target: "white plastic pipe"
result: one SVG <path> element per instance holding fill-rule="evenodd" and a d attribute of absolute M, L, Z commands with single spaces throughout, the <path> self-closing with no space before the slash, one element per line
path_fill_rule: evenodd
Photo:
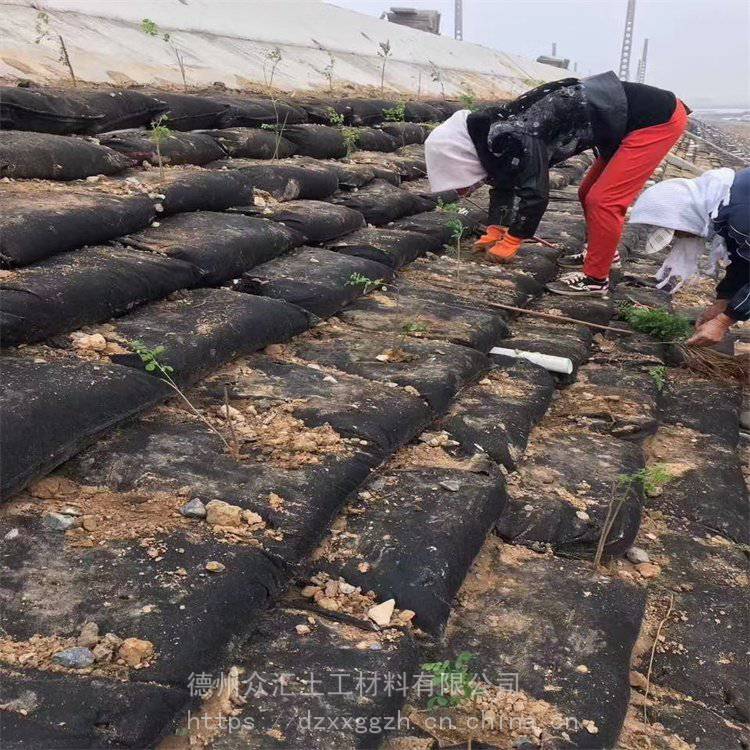
<path fill-rule="evenodd" d="M 571 359 L 564 357 L 543 354 L 538 352 L 532 352 L 499 347 L 493 347 L 489 353 L 523 359 L 553 372 L 570 375 L 573 371 L 573 363 Z"/>

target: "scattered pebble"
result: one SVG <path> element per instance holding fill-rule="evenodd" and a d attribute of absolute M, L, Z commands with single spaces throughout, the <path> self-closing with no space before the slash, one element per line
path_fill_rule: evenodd
<path fill-rule="evenodd" d="M 642 563 L 636 566 L 637 572 L 644 578 L 650 579 L 655 577 L 661 572 L 661 568 L 659 566 L 652 563 Z"/>
<path fill-rule="evenodd" d="M 584 511 L 578 510 L 575 514 L 577 518 L 583 521 L 589 521 L 590 517 L 588 513 Z"/>
<path fill-rule="evenodd" d="M 79 517 L 67 515 L 59 513 L 49 513 L 44 516 L 44 523 L 46 527 L 54 531 L 66 531 L 81 526 L 81 520 Z"/>
<path fill-rule="evenodd" d="M 181 515 L 187 518 L 204 519 L 207 515 L 206 505 L 198 498 L 194 498 L 182 506 L 179 511 Z"/>
<path fill-rule="evenodd" d="M 5 541 L 9 541 L 16 538 L 20 535 L 18 528 L 14 528 L 9 531 L 3 537 Z"/>
<path fill-rule="evenodd" d="M 446 480 L 439 483 L 441 487 L 452 492 L 458 492 L 460 488 L 460 482 L 457 480 Z"/>
<path fill-rule="evenodd" d="M 637 565 L 650 562 L 650 558 L 646 551 L 641 548 L 635 546 L 628 549 L 626 553 L 626 557 L 632 564 Z"/>
<path fill-rule="evenodd" d="M 52 659 L 54 662 L 64 667 L 72 669 L 83 669 L 89 667 L 94 663 L 95 659 L 94 653 L 90 649 L 82 647 L 73 647 L 60 652 L 54 655 Z"/>
<path fill-rule="evenodd" d="M 96 645 L 100 639 L 99 632 L 99 628 L 97 623 L 92 621 L 87 621 L 81 628 L 80 634 L 76 642 L 79 647 L 90 648 Z"/>
<path fill-rule="evenodd" d="M 395 608 L 395 599 L 389 599 L 382 603 L 369 608 L 367 612 L 368 617 L 381 627 L 385 627 L 389 625 Z"/>
<path fill-rule="evenodd" d="M 122 643 L 118 651 L 118 657 L 124 661 L 130 667 L 138 668 L 154 656 L 154 645 L 149 641 L 133 638 L 127 638 Z"/>
<path fill-rule="evenodd" d="M 209 572 L 216 573 L 222 572 L 226 569 L 225 565 L 217 561 L 208 561 L 205 566 L 205 570 Z"/>
<path fill-rule="evenodd" d="M 308 625 L 304 624 L 299 624 L 294 627 L 298 635 L 307 635 L 311 633 L 311 629 Z"/>
<path fill-rule="evenodd" d="M 589 673 L 589 671 L 588 667 L 584 664 L 581 664 L 576 666 L 575 670 L 576 672 L 584 674 Z"/>

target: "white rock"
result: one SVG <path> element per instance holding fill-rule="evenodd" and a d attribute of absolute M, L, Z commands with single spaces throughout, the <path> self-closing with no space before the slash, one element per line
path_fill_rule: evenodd
<path fill-rule="evenodd" d="M 635 546 L 628 549 L 626 553 L 627 559 L 634 565 L 651 562 L 647 552 L 641 548 Z"/>
<path fill-rule="evenodd" d="M 395 608 L 395 599 L 390 599 L 382 603 L 369 608 L 367 612 L 368 617 L 381 627 L 385 627 L 389 625 L 391 620 L 392 615 Z"/>

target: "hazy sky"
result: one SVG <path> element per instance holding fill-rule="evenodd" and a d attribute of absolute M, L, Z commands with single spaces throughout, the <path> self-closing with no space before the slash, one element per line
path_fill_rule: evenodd
<path fill-rule="evenodd" d="M 634 46 L 631 58 L 631 80 L 634 80 L 644 38 L 650 38 L 646 82 L 673 90 L 691 106 L 750 106 L 750 0 L 637 0 L 634 33 Z M 627 0 L 464 0 L 464 39 L 508 52 L 534 57 L 551 53 L 551 42 L 557 42 L 558 55 L 578 62 L 578 72 L 585 74 L 618 69 Z M 377 16 L 392 6 L 439 10 L 442 15 L 441 34 L 453 35 L 453 0 L 328 0 L 332 4 Z"/>

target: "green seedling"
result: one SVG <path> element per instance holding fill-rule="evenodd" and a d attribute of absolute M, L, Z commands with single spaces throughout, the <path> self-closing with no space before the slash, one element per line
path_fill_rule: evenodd
<path fill-rule="evenodd" d="M 323 72 L 324 77 L 327 79 L 329 87 L 329 91 L 333 92 L 334 88 L 333 84 L 334 76 L 334 72 L 336 60 L 330 51 L 327 51 L 328 56 L 329 60 L 328 64 L 324 67 Z"/>
<path fill-rule="evenodd" d="M 164 180 L 164 173 L 163 160 L 161 151 L 161 147 L 164 141 L 171 136 L 172 132 L 169 127 L 164 124 L 167 120 L 167 116 L 163 115 L 151 125 L 150 140 L 156 145 L 157 156 L 160 174 L 160 179 Z"/>
<path fill-rule="evenodd" d="M 406 322 L 402 327 L 402 331 L 405 335 L 409 335 L 426 333 L 429 329 L 427 325 L 423 323 L 415 322 Z"/>
<path fill-rule="evenodd" d="M 422 664 L 421 668 L 423 672 L 431 675 L 434 687 L 439 690 L 439 695 L 433 695 L 428 702 L 428 709 L 455 707 L 465 703 L 473 701 L 480 691 L 474 675 L 468 671 L 468 665 L 476 656 L 469 652 L 461 652 L 452 663 L 450 660 Z"/>
<path fill-rule="evenodd" d="M 648 370 L 649 374 L 654 382 L 658 393 L 662 393 L 667 383 L 667 378 L 668 368 L 662 364 L 651 368 Z"/>
<path fill-rule="evenodd" d="M 443 101 L 446 98 L 445 89 L 441 71 L 435 63 L 430 60 L 429 62 L 430 66 L 430 74 L 432 81 L 439 84 L 441 90 L 441 94 Z"/>
<path fill-rule="evenodd" d="M 621 475 L 618 479 L 621 488 L 628 492 L 636 486 L 640 486 L 646 496 L 651 497 L 658 496 L 661 492 L 664 486 L 671 481 L 674 477 L 666 464 L 656 463 L 648 466 L 636 472 L 626 475 Z"/>
<path fill-rule="evenodd" d="M 346 284 L 350 286 L 361 287 L 363 294 L 367 294 L 374 289 L 382 285 L 384 282 L 383 278 L 372 279 L 362 274 L 356 273 L 352 273 Z"/>
<path fill-rule="evenodd" d="M 637 331 L 646 334 L 664 343 L 678 342 L 685 339 L 691 335 L 693 327 L 687 318 L 669 313 L 665 310 L 633 305 L 625 305 L 620 308 L 619 315 Z"/>
<path fill-rule="evenodd" d="M 476 96 L 471 89 L 466 88 L 459 96 L 459 100 L 462 104 L 464 109 L 474 111 L 478 108 Z"/>
<path fill-rule="evenodd" d="M 403 122 L 405 119 L 405 103 L 401 102 L 396 105 L 392 108 L 387 108 L 383 109 L 383 116 L 386 121 L 393 122 Z"/>
<path fill-rule="evenodd" d="M 150 349 L 145 343 L 139 340 L 127 341 L 129 347 L 139 356 L 147 372 L 155 374 L 175 391 L 188 408 L 192 414 L 202 421 L 210 431 L 217 435 L 229 453 L 235 455 L 237 451 L 233 449 L 221 433 L 193 404 L 173 379 L 174 368 L 161 360 L 166 351 L 165 347 L 160 345 Z M 227 408 L 227 420 L 229 420 L 229 412 Z"/>
<path fill-rule="evenodd" d="M 347 150 L 347 157 L 351 155 L 351 153 L 357 149 L 357 145 L 359 141 L 359 131 L 355 128 L 342 128 L 342 134 Z"/>
<path fill-rule="evenodd" d="M 145 34 L 152 37 L 160 37 L 169 46 L 176 58 L 183 82 L 183 88 L 186 93 L 188 89 L 186 77 L 186 71 L 184 63 L 184 54 L 176 45 L 169 32 L 161 32 L 157 24 L 152 19 L 144 18 L 141 23 L 141 31 Z"/>
<path fill-rule="evenodd" d="M 77 87 L 77 81 L 70 57 L 63 36 L 51 28 L 50 21 L 50 17 L 46 12 L 40 11 L 36 14 L 35 27 L 36 35 L 35 43 L 40 44 L 45 41 L 57 36 L 58 54 L 58 60 L 67 67 L 73 87 Z"/>
<path fill-rule="evenodd" d="M 263 66 L 264 77 L 269 97 L 272 103 L 275 119 L 275 124 L 265 129 L 273 129 L 276 133 L 274 153 L 272 158 L 275 160 L 279 158 L 280 145 L 287 122 L 288 118 L 288 112 L 285 116 L 283 122 L 280 121 L 278 106 L 278 98 L 273 87 L 273 83 L 276 71 L 279 65 L 283 59 L 283 55 L 280 47 L 276 46 L 266 52 L 266 61 Z"/>
<path fill-rule="evenodd" d="M 326 108 L 326 114 L 329 120 L 330 125 L 334 127 L 344 127 L 345 119 L 343 114 L 337 112 L 334 108 L 330 106 Z"/>
<path fill-rule="evenodd" d="M 384 81 L 387 61 L 392 54 L 392 50 L 389 39 L 387 41 L 379 43 L 378 56 L 382 58 L 381 74 L 380 81 L 380 90 L 381 96 L 384 92 Z"/>
<path fill-rule="evenodd" d="M 457 282 L 460 282 L 461 260 L 461 242 L 464 236 L 465 228 L 460 218 L 456 215 L 447 222 L 447 226 L 451 231 L 451 237 L 454 243 L 456 259 L 456 266 Z"/>

